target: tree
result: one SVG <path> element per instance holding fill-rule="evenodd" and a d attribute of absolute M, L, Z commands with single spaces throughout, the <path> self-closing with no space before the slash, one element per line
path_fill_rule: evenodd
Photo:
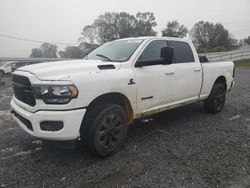
<path fill-rule="evenodd" d="M 98 42 L 101 43 L 101 44 L 109 41 L 114 40 L 119 38 L 118 27 L 116 24 L 116 19 L 118 15 L 118 13 L 111 12 L 113 13 L 108 12 L 103 15 L 101 15 L 94 21 L 93 25 L 96 29 L 98 37 Z"/>
<path fill-rule="evenodd" d="M 83 56 L 87 55 L 89 53 L 98 47 L 100 46 L 97 44 L 93 44 L 85 42 L 81 42 L 79 46 L 79 49 L 83 52 Z"/>
<path fill-rule="evenodd" d="M 35 58 L 42 58 L 43 56 L 43 55 L 42 51 L 38 48 L 33 48 L 35 49 L 32 49 L 30 56 L 30 57 Z"/>
<path fill-rule="evenodd" d="M 48 42 L 44 43 L 39 47 L 41 48 L 36 48 L 32 49 L 30 57 L 37 57 L 38 59 L 38 57 L 42 58 L 40 57 L 47 58 L 57 58 L 57 46 L 53 44 L 47 43 Z"/>
<path fill-rule="evenodd" d="M 173 20 L 175 21 L 169 22 L 168 21 L 167 26 L 162 32 L 162 36 L 174 37 L 178 37 L 181 38 L 186 37 L 187 33 L 188 33 L 188 29 L 183 25 L 181 25 L 177 20 Z"/>
<path fill-rule="evenodd" d="M 116 24 L 117 28 L 116 28 L 120 39 L 121 38 L 131 37 L 135 36 L 135 30 L 137 25 L 137 21 L 135 17 L 134 16 L 129 14 L 125 12 L 120 12 L 122 13 L 117 14 L 116 19 Z"/>
<path fill-rule="evenodd" d="M 138 12 L 136 16 L 137 21 L 136 30 L 136 36 L 153 36 L 157 35 L 157 32 L 153 30 L 153 27 L 157 26 L 157 23 L 156 23 L 154 14 L 150 12 L 143 12 L 145 13 Z"/>
<path fill-rule="evenodd" d="M 198 52 L 205 52 L 222 51 L 229 50 L 235 47 L 237 42 L 236 40 L 232 38 L 232 36 L 227 29 L 224 28 L 222 24 L 218 23 L 214 24 L 209 22 L 199 21 L 201 22 L 196 23 L 192 29 L 191 32 L 191 36 L 195 45 L 197 48 Z"/>
<path fill-rule="evenodd" d="M 65 50 L 66 51 L 59 51 L 59 54 L 61 58 L 83 58 L 84 56 L 84 55 L 83 51 L 79 48 L 75 46 L 67 46 Z"/>
<path fill-rule="evenodd" d="M 57 58 L 57 46 L 46 42 L 47 43 L 44 43 L 41 45 L 40 50 L 42 51 L 43 55 L 43 57 L 48 58 Z"/>
<path fill-rule="evenodd" d="M 79 41 L 83 41 L 91 44 L 98 43 L 98 38 L 97 38 L 98 36 L 96 27 L 93 25 L 86 25 L 83 29 L 81 33 L 82 37 L 79 38 Z"/>
<path fill-rule="evenodd" d="M 156 25 L 154 14 L 149 12 L 143 13 L 137 13 L 136 17 L 125 12 L 118 13 L 114 12 L 106 12 L 105 14 L 101 15 L 96 19 L 92 25 L 88 25 L 84 27 L 81 34 L 80 41 L 85 42 L 91 44 L 102 44 L 109 41 L 121 38 L 136 36 L 143 36 L 156 35 L 156 33 L 153 29 Z"/>
<path fill-rule="evenodd" d="M 242 45 L 246 44 L 250 45 L 250 36 L 247 36 L 249 37 L 241 40 L 240 40 L 239 44 Z"/>

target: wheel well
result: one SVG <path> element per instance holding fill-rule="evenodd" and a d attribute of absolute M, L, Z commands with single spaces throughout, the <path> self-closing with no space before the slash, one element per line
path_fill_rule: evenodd
<path fill-rule="evenodd" d="M 120 93 L 106 93 L 108 94 L 104 94 L 98 97 L 91 102 L 87 108 L 87 113 L 88 111 L 88 110 L 92 108 L 96 105 L 103 103 L 111 103 L 119 105 L 124 109 L 127 114 L 129 124 L 133 122 L 133 110 L 131 105 L 127 97 L 124 95 Z"/>
<path fill-rule="evenodd" d="M 226 79 L 224 76 L 220 76 L 216 79 L 215 83 L 220 83 L 224 85 L 226 90 L 227 90 L 227 86 Z"/>

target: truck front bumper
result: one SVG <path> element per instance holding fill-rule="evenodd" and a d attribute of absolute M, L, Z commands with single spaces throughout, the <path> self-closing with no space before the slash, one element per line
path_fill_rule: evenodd
<path fill-rule="evenodd" d="M 32 113 L 18 106 L 12 99 L 11 104 L 12 112 L 13 119 L 17 122 L 19 126 L 32 136 L 42 139 L 51 140 L 73 140 L 79 137 L 80 133 L 79 133 L 81 125 L 86 109 L 79 109 L 63 111 L 47 111 L 45 110 Z"/>

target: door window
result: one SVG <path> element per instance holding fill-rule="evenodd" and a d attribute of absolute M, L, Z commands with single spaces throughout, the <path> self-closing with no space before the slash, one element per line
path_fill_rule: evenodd
<path fill-rule="evenodd" d="M 152 41 L 144 50 L 142 54 L 140 56 L 138 60 L 138 61 L 143 62 L 145 62 L 145 64 L 150 65 L 163 64 L 163 58 L 161 56 L 161 48 L 166 47 L 167 45 L 166 41 L 162 40 L 155 40 L 157 41 Z"/>
<path fill-rule="evenodd" d="M 170 46 L 174 48 L 173 63 L 186 63 L 195 62 L 192 50 L 189 44 L 185 42 L 177 41 L 168 41 L 168 46 Z"/>

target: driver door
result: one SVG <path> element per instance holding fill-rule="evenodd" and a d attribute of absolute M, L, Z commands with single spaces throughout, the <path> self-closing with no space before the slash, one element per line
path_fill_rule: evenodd
<path fill-rule="evenodd" d="M 175 75 L 170 73 L 174 71 L 172 69 L 172 65 L 164 65 L 164 61 L 161 57 L 161 48 L 167 47 L 167 42 L 164 40 L 156 40 L 150 42 L 145 48 L 140 56 L 137 61 L 137 64 L 139 61 L 142 66 L 134 68 L 136 78 L 137 92 L 137 112 L 140 113 L 153 110 L 164 106 L 172 100 L 175 95 L 176 88 Z"/>

